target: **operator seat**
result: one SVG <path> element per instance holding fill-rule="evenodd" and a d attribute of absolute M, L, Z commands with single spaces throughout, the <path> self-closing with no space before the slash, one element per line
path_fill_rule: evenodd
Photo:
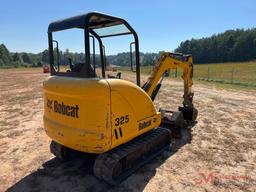
<path fill-rule="evenodd" d="M 86 64 L 81 62 L 80 63 L 72 64 L 71 62 L 70 67 L 70 68 L 72 72 L 77 72 L 77 73 L 81 72 L 83 64 L 84 65 Z M 97 77 L 97 75 L 92 66 L 93 65 L 88 65 L 90 66 L 89 69 L 89 74 L 90 74 L 88 78 L 91 77 Z"/>

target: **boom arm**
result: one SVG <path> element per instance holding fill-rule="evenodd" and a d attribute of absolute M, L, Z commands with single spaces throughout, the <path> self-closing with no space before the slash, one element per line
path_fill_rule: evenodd
<path fill-rule="evenodd" d="M 192 79 L 193 75 L 193 69 L 192 56 L 190 55 L 183 55 L 178 53 L 174 53 L 164 52 L 160 57 L 157 64 L 154 68 L 151 75 L 148 79 L 146 83 L 144 84 L 143 88 L 152 99 L 153 101 L 161 85 L 161 83 L 159 83 L 159 80 L 164 77 L 165 74 L 168 70 L 173 69 L 181 68 L 183 69 L 183 73 L 182 77 L 184 81 L 184 99 L 183 103 L 184 107 L 193 108 L 193 104 L 192 102 L 193 98 L 193 94 L 191 90 L 193 83 Z"/>

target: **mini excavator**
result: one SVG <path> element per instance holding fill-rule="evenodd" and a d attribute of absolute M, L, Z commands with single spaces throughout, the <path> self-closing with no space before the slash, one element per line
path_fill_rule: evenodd
<path fill-rule="evenodd" d="M 90 154 L 96 154 L 93 170 L 95 177 L 113 185 L 117 185 L 141 166 L 171 146 L 171 138 L 176 137 L 181 137 L 181 130 L 186 124 L 195 122 L 197 117 L 197 111 L 193 104 L 193 94 L 191 90 L 192 84 L 193 69 L 192 56 L 166 52 L 160 56 L 148 80 L 141 87 L 140 72 L 139 45 L 137 33 L 124 19 L 96 12 L 85 14 L 53 22 L 48 26 L 49 57 L 51 69 L 51 75 L 46 78 L 43 84 L 44 94 L 44 125 L 46 133 L 52 140 L 50 150 L 56 157 L 64 160 L 68 158 L 70 151 L 74 150 Z M 106 63 L 103 39 L 112 36 L 133 35 L 134 41 L 130 45 L 134 45 L 135 49 L 129 53 L 136 58 L 134 64 L 131 58 L 131 67 L 136 75 L 135 83 L 115 77 L 106 77 Z M 178 68 L 183 70 L 184 89 L 183 102 L 182 106 L 176 111 L 161 110 L 157 111 L 153 102 L 161 86 L 162 81 L 168 71 Z M 53 37 L 53 33 L 74 28 L 81 29 L 84 35 L 85 56 L 83 62 L 75 63 L 69 60 L 69 70 L 62 72 L 60 68 L 58 43 Z M 95 45 L 92 41 L 98 41 L 100 62 L 96 67 L 95 59 Z M 56 42 L 57 48 L 52 47 Z M 97 66 L 101 69 L 96 71 Z"/>

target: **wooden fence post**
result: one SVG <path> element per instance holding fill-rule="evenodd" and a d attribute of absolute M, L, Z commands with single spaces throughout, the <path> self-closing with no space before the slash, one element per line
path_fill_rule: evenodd
<path fill-rule="evenodd" d="M 208 67 L 207 79 L 209 82 L 210 72 L 210 67 Z"/>
<path fill-rule="evenodd" d="M 232 69 L 231 80 L 231 84 L 233 84 L 234 74 L 234 66 Z"/>

